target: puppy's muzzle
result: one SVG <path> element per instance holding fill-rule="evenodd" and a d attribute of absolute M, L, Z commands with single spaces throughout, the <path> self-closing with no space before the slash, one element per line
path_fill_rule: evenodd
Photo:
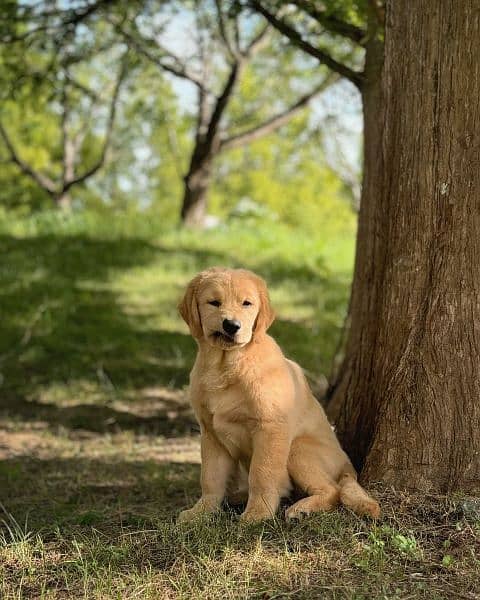
<path fill-rule="evenodd" d="M 223 328 L 223 329 L 229 336 L 233 337 L 238 331 L 241 327 L 241 325 L 240 321 L 232 319 L 224 319 L 222 324 Z"/>

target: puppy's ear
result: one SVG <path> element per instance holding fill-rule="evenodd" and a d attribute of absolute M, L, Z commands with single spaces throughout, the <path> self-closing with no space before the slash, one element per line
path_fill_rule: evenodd
<path fill-rule="evenodd" d="M 255 275 L 260 301 L 260 305 L 254 328 L 254 335 L 265 333 L 271 325 L 275 318 L 275 314 L 271 305 L 268 290 L 265 281 L 261 278 Z"/>
<path fill-rule="evenodd" d="M 187 324 L 193 337 L 196 339 L 200 339 L 203 335 L 203 331 L 196 297 L 197 291 L 201 278 L 200 274 L 195 277 L 188 285 L 183 298 L 178 305 L 178 309 L 181 316 Z"/>

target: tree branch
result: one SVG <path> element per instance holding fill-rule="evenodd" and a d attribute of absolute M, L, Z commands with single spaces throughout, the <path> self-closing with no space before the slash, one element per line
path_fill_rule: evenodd
<path fill-rule="evenodd" d="M 188 80 L 201 89 L 204 89 L 202 81 L 186 70 L 186 66 L 180 63 L 178 57 L 171 56 L 177 62 L 177 66 L 169 65 L 162 61 L 162 59 L 156 56 L 133 36 L 118 24 L 109 19 L 109 21 L 124 38 L 129 46 L 133 47 L 136 51 L 161 69 L 178 77 Z"/>
<path fill-rule="evenodd" d="M 253 55 L 261 49 L 268 40 L 268 35 L 271 29 L 269 25 L 267 24 L 251 41 L 248 45 L 246 49 L 243 53 L 245 56 L 249 57 Z"/>
<path fill-rule="evenodd" d="M 208 129 L 208 125 L 211 114 L 210 100 L 211 98 L 205 84 L 203 83 L 202 87 L 197 87 L 197 97 L 198 101 L 195 137 L 197 146 L 204 139 Z M 198 54 L 201 65 L 201 78 L 202 82 L 210 82 L 210 77 L 212 65 L 212 57 L 211 53 L 206 51 L 204 40 L 202 36 L 198 12 L 196 15 L 196 41 L 198 49 Z"/>
<path fill-rule="evenodd" d="M 233 59 L 236 59 L 238 56 L 238 49 L 234 48 L 231 42 L 228 34 L 223 12 L 222 7 L 222 0 L 215 0 L 215 3 L 217 15 L 217 19 L 219 28 L 220 36 L 226 48 Z"/>
<path fill-rule="evenodd" d="M 68 124 L 70 109 L 67 93 L 68 69 L 66 69 L 65 74 L 66 81 L 64 82 L 62 91 L 61 100 L 62 109 L 61 118 L 62 142 L 62 188 L 64 188 L 66 182 L 74 178 L 75 154 L 75 147 L 70 138 L 68 130 Z"/>
<path fill-rule="evenodd" d="M 34 15 L 27 13 L 17 21 L 27 23 L 33 21 L 41 22 L 42 20 L 47 21 L 51 18 L 62 17 L 57 22 L 53 23 L 45 22 L 19 35 L 9 35 L 1 39 L 1 43 L 13 43 L 26 40 L 37 33 L 63 29 L 67 27 L 74 27 L 88 18 L 105 4 L 109 4 L 112 0 L 97 0 L 96 2 L 88 3 L 83 7 L 79 8 L 72 8 L 64 10 L 58 9 L 47 11 Z"/>
<path fill-rule="evenodd" d="M 236 61 L 231 68 L 230 73 L 223 90 L 220 96 L 218 97 L 209 122 L 206 137 L 206 141 L 207 145 L 212 144 L 216 136 L 221 118 L 228 103 L 241 71 L 243 64 L 241 61 Z"/>
<path fill-rule="evenodd" d="M 233 22 L 234 34 L 234 36 L 236 48 L 240 50 L 240 43 L 241 45 L 240 36 L 240 32 L 239 21 L 238 17 L 235 17 Z"/>
<path fill-rule="evenodd" d="M 317 9 L 312 2 L 307 0 L 292 0 L 292 3 L 307 13 L 311 18 L 315 20 L 323 27 L 332 33 L 341 35 L 359 44 L 363 44 L 367 36 L 367 32 L 361 29 L 361 28 L 344 21 L 333 15 L 328 15 L 322 10 Z"/>
<path fill-rule="evenodd" d="M 110 142 L 116 115 L 117 105 L 121 87 L 127 72 L 127 66 L 128 50 L 122 58 L 120 69 L 117 78 L 112 95 L 104 140 L 101 152 L 97 161 L 88 169 L 84 173 L 65 182 L 63 186 L 63 192 L 67 191 L 71 187 L 86 180 L 96 173 L 104 164 Z"/>
<path fill-rule="evenodd" d="M 339 80 L 340 76 L 335 73 L 330 73 L 328 77 L 322 81 L 319 85 L 310 92 L 304 95 L 300 98 L 292 105 L 285 110 L 262 123 L 250 129 L 232 136 L 221 141 L 220 146 L 220 150 L 229 150 L 241 147 L 275 131 L 287 123 L 298 113 L 309 104 L 310 101 L 324 91 L 334 83 Z"/>
<path fill-rule="evenodd" d="M 91 99 L 93 101 L 98 101 L 99 98 L 97 93 L 93 90 L 87 86 L 83 84 L 73 77 L 70 73 L 66 72 L 66 78 L 69 84 L 74 88 L 75 88 Z"/>
<path fill-rule="evenodd" d="M 323 64 L 340 75 L 346 78 L 350 81 L 361 91 L 364 81 L 363 73 L 356 72 L 344 64 L 337 61 L 323 50 L 314 46 L 304 39 L 299 32 L 283 20 L 278 18 L 263 7 L 261 3 L 256 0 L 249 0 L 249 5 L 255 10 L 264 16 L 267 21 L 291 41 L 295 45 L 318 60 Z"/>
<path fill-rule="evenodd" d="M 37 171 L 22 159 L 19 156 L 2 123 L 0 121 L 0 134 L 10 155 L 10 161 L 17 165 L 24 174 L 28 176 L 43 189 L 51 195 L 55 194 L 58 191 L 54 181 L 47 176 Z"/>
<path fill-rule="evenodd" d="M 270 27 L 268 24 L 255 36 L 244 51 L 240 50 L 240 54 L 232 64 L 229 76 L 223 89 L 222 93 L 218 96 L 209 121 L 205 138 L 205 142 L 207 147 L 212 145 L 217 137 L 218 127 L 224 112 L 229 102 L 235 86 L 240 76 L 240 74 L 245 64 L 255 51 L 259 50 L 265 39 Z"/>

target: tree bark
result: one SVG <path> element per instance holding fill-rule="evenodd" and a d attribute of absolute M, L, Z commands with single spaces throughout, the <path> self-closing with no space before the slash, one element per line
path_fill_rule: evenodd
<path fill-rule="evenodd" d="M 206 214 L 208 197 L 208 192 L 212 177 L 212 157 L 205 157 L 195 160 L 194 156 L 187 174 L 184 179 L 184 192 L 181 213 L 181 219 L 183 224 L 188 227 L 195 228 L 201 228 L 204 223 Z"/>
<path fill-rule="evenodd" d="M 480 489 L 480 164 L 479 160 L 480 138 L 480 14 L 475 0 L 418 1 L 413 6 L 405 0 L 391 0 L 387 6 L 384 59 L 378 86 L 364 88 L 365 129 L 365 167 L 351 303 L 351 325 L 341 375 L 328 408 L 336 423 L 338 434 L 364 481 L 382 481 L 400 488 L 411 488 L 437 492 Z"/>

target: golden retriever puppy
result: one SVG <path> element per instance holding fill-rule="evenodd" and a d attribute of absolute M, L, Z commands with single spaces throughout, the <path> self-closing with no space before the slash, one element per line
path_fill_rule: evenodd
<path fill-rule="evenodd" d="M 342 449 L 320 405 L 312 394 L 301 368 L 294 362 L 285 358 L 280 348 L 266 332 L 274 319 L 265 282 L 254 273 L 241 269 L 211 268 L 200 273 L 191 281 L 179 306 L 179 311 L 197 342 L 199 350 L 190 378 L 190 400 L 199 423 L 201 432 L 201 497 L 193 507 L 180 513 L 179 520 L 184 521 L 218 510 L 226 497 L 232 503 L 248 502 L 241 518 L 246 521 L 256 521 L 272 517 L 277 511 L 281 497 L 289 495 L 293 485 L 306 496 L 286 510 L 286 519 L 296 519 L 313 512 L 331 510 L 340 502 L 360 514 L 379 517 L 380 507 L 357 482 L 357 475 L 349 459 Z"/>

